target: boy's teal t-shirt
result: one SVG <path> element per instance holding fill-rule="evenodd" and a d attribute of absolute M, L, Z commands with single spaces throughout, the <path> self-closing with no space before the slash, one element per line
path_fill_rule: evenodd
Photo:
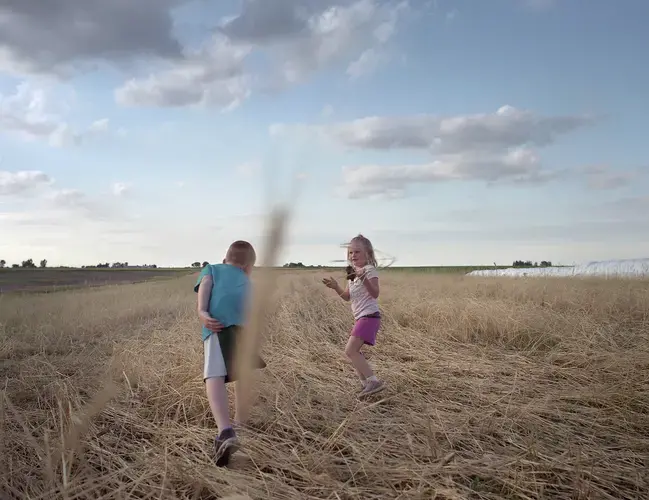
<path fill-rule="evenodd" d="M 211 274 L 213 282 L 208 308 L 210 315 L 226 327 L 234 325 L 242 325 L 245 319 L 246 309 L 250 283 L 248 276 L 241 268 L 227 264 L 206 265 L 201 271 L 193 290 L 198 293 L 200 282 L 204 276 Z M 202 331 L 202 339 L 206 340 L 212 332 L 203 326 Z"/>

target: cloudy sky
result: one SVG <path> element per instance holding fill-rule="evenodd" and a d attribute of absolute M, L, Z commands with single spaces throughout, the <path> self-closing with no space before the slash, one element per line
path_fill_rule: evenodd
<path fill-rule="evenodd" d="M 623 6 L 608 0 L 137 0 L 50 0 L 46 2 L 0 0 L 0 257 L 9 263 L 46 258 L 50 264 L 77 265 L 109 260 L 184 266 L 196 260 L 220 261 L 229 242 L 244 237 L 259 245 L 268 203 L 289 201 L 294 211 L 283 259 L 321 265 L 342 257 L 339 244 L 362 231 L 378 248 L 402 265 L 510 264 L 515 258 L 564 263 L 649 256 L 649 158 L 646 147 L 646 118 L 649 114 L 649 66 L 641 62 L 649 42 L 647 0 L 626 0 Z"/>

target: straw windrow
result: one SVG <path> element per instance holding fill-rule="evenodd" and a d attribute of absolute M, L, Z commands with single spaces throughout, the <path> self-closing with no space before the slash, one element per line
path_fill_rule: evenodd
<path fill-rule="evenodd" d="M 384 270 L 381 275 L 384 322 L 378 345 L 367 354 L 390 388 L 372 401 L 360 404 L 354 394 L 357 382 L 341 351 L 351 326 L 349 306 L 320 284 L 321 272 L 271 270 L 254 278 L 263 299 L 254 305 L 248 339 L 261 334 L 261 355 L 269 364 L 250 385 L 252 396 L 250 427 L 241 433 L 244 448 L 235 456 L 231 469 L 216 469 L 210 452 L 215 430 L 200 375 L 202 355 L 191 276 L 171 281 L 33 296 L 5 296 L 0 303 L 0 373 L 3 395 L 0 399 L 0 499 L 204 499 L 242 496 L 251 499 L 427 499 L 637 499 L 649 497 L 649 287 L 645 280 L 485 280 Z M 118 387 L 114 397 L 91 403 L 111 381 Z"/>

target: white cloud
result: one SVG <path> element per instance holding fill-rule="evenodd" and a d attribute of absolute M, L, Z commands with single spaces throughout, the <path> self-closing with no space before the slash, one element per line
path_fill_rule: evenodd
<path fill-rule="evenodd" d="M 228 17 L 198 50 L 182 45 L 175 35 L 172 9 L 191 0 L 115 0 L 109 3 L 98 0 L 54 0 L 33 7 L 18 1 L 0 8 L 0 71 L 22 74 L 40 74 L 68 77 L 82 71 L 95 70 L 98 64 L 109 64 L 132 73 L 148 66 L 147 73 L 128 80 L 114 92 L 116 100 L 122 105 L 172 107 L 201 105 L 232 109 L 247 99 L 255 86 L 267 90 L 301 82 L 317 71 L 340 64 L 354 78 L 371 71 L 388 58 L 387 46 L 410 11 L 407 1 L 357 0 L 243 0 L 240 14 Z M 243 64 L 253 52 L 272 61 L 270 71 L 260 74 L 249 73 Z M 52 143 L 59 144 L 75 142 L 75 135 L 63 127 Z M 216 2 L 212 1 L 203 7 L 208 10 Z"/>
<path fill-rule="evenodd" d="M 103 199 L 99 197 L 92 197 L 77 189 L 58 187 L 55 179 L 40 171 L 0 171 L 0 198 L 7 197 L 11 199 L 27 201 L 30 208 L 29 213 L 48 213 L 47 221 L 57 217 L 99 221 L 122 217 L 120 213 L 120 205 L 109 199 Z M 11 218 L 5 213 L 5 220 L 20 222 Z M 18 217 L 21 213 L 13 213 Z"/>
<path fill-rule="evenodd" d="M 537 149 L 552 144 L 563 135 L 594 123 L 594 118 L 587 116 L 542 116 L 528 110 L 520 110 L 507 105 L 492 113 L 441 117 L 432 115 L 369 117 L 348 122 L 314 126 L 274 124 L 268 129 L 271 135 L 313 133 L 350 150 L 372 150 L 385 151 L 403 149 L 427 151 L 433 158 L 431 162 L 419 165 L 397 165 L 386 167 L 376 165 L 352 166 L 343 168 L 343 183 L 338 192 L 351 197 L 375 196 L 380 195 L 392 197 L 403 196 L 409 184 L 456 180 L 463 181 L 476 180 L 491 183 L 502 181 L 540 183 L 555 177 L 561 172 L 542 168 Z"/>
<path fill-rule="evenodd" d="M 88 135 L 103 133 L 108 130 L 108 120 L 101 120 L 94 122 L 86 131 L 75 132 L 56 110 L 55 101 L 44 88 L 35 88 L 28 83 L 22 83 L 17 86 L 15 93 L 10 95 L 0 95 L 0 133 L 5 133 L 16 136 L 24 140 L 42 140 L 54 147 L 63 147 L 80 144 Z"/>
<path fill-rule="evenodd" d="M 63 207 L 77 207 L 83 205 L 87 199 L 84 193 L 75 189 L 61 189 L 53 191 L 49 194 L 48 199 L 52 201 L 56 206 Z"/>
<path fill-rule="evenodd" d="M 94 133 L 100 133 L 107 132 L 109 128 L 109 120 L 107 119 L 101 119 L 94 122 L 93 122 L 89 128 L 89 132 Z"/>
<path fill-rule="evenodd" d="M 376 68 L 379 62 L 380 47 L 385 46 L 397 31 L 397 25 L 407 10 L 407 2 L 394 3 L 394 2 L 383 3 L 373 0 L 360 0 L 352 2 L 321 2 L 321 9 L 307 18 L 300 32 L 301 36 L 286 39 L 270 47 L 270 54 L 278 62 L 283 61 L 282 80 L 287 83 L 295 83 L 303 81 L 313 73 L 340 62 L 346 63 L 350 76 L 358 76 L 360 72 L 368 72 Z M 274 7 L 267 3 L 269 9 Z"/>
<path fill-rule="evenodd" d="M 168 67 L 145 78 L 135 78 L 128 81 L 115 92 L 116 101 L 120 104 L 128 106 L 143 106 L 176 107 L 200 105 L 208 105 L 231 109 L 241 104 L 250 94 L 250 78 L 244 74 L 243 61 L 250 51 L 247 47 L 234 46 L 222 37 L 216 36 L 200 49 L 187 54 L 183 60 L 169 62 Z"/>
<path fill-rule="evenodd" d="M 503 106 L 494 113 L 486 113 L 443 117 L 432 115 L 369 117 L 350 122 L 317 127 L 316 130 L 348 148 L 384 150 L 399 149 L 423 149 L 438 153 L 456 153 L 468 151 L 485 150 L 491 151 L 524 145 L 542 147 L 553 143 L 560 136 L 595 122 L 594 117 L 573 115 L 559 116 L 541 116 L 529 110 L 520 110 L 510 106 Z"/>
<path fill-rule="evenodd" d="M 19 171 L 15 172 L 5 171 L 0 171 L 0 196 L 4 196 L 27 195 L 32 194 L 42 188 L 50 185 L 53 181 L 48 175 L 40 171 Z"/>
<path fill-rule="evenodd" d="M 132 190 L 132 185 L 128 183 L 121 182 L 117 182 L 112 185 L 112 192 L 114 196 L 119 197 L 124 197 L 130 194 Z"/>
<path fill-rule="evenodd" d="M 347 74 L 353 81 L 367 75 L 375 72 L 379 66 L 387 60 L 387 56 L 373 48 L 371 48 L 363 52 L 358 59 L 349 64 L 347 70 Z"/>
<path fill-rule="evenodd" d="M 556 172 L 543 170 L 540 165 L 540 159 L 532 149 L 512 149 L 501 155 L 489 155 L 478 153 L 463 153 L 444 155 L 430 163 L 424 164 L 387 166 L 367 165 L 348 167 L 343 167 L 343 175 L 342 184 L 338 191 L 341 195 L 351 198 L 378 197 L 397 198 L 406 194 L 407 187 L 412 184 L 433 183 L 456 181 L 480 181 L 488 183 L 504 182 L 515 183 L 539 183 L 548 181 L 556 176 Z"/>

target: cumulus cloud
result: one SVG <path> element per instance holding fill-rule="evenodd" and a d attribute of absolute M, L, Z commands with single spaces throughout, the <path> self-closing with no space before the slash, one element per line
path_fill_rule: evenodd
<path fill-rule="evenodd" d="M 454 116 L 425 115 L 385 117 L 367 117 L 349 122 L 312 126 L 272 125 L 270 131 L 272 135 L 310 132 L 341 145 L 348 150 L 369 150 L 386 151 L 402 149 L 427 151 L 433 158 L 431 162 L 418 165 L 379 166 L 375 165 L 352 166 L 343 168 L 343 184 L 338 192 L 350 197 L 358 197 L 384 195 L 391 197 L 403 196 L 409 184 L 459 180 L 463 181 L 476 180 L 492 183 L 500 181 L 540 183 L 556 177 L 560 171 L 543 169 L 537 149 L 553 144 L 563 135 L 594 123 L 594 117 L 573 115 L 559 116 L 542 116 L 528 110 L 520 110 L 510 106 L 503 106 L 494 113 Z"/>
<path fill-rule="evenodd" d="M 112 192 L 114 196 L 119 197 L 123 197 L 127 196 L 131 193 L 132 189 L 132 185 L 128 183 L 121 182 L 117 182 L 112 185 Z"/>
<path fill-rule="evenodd" d="M 591 165 L 582 168 L 579 173 L 584 177 L 587 187 L 594 190 L 612 190 L 621 188 L 626 186 L 649 172 L 645 169 L 619 170 L 615 170 L 606 165 Z"/>
<path fill-rule="evenodd" d="M 371 48 L 363 52 L 358 59 L 349 64 L 346 73 L 353 81 L 364 76 L 375 72 L 380 65 L 386 61 L 387 55 L 373 48 Z"/>
<path fill-rule="evenodd" d="M 107 119 L 99 120 L 91 124 L 88 129 L 80 132 L 74 130 L 53 108 L 52 99 L 46 90 L 34 87 L 26 82 L 17 86 L 15 93 L 8 95 L 0 95 L 0 133 L 12 134 L 25 140 L 42 140 L 54 147 L 62 147 L 79 144 L 87 137 L 91 135 L 105 133 L 108 129 L 109 124 Z"/>
<path fill-rule="evenodd" d="M 50 0 L 43 2 L 32 2 L 20 0 L 4 0 L 0 5 L 0 70 L 16 73 L 43 73 L 63 75 L 69 74 L 81 65 L 87 65 L 97 61 L 118 62 L 129 61 L 141 57 L 175 58 L 181 56 L 181 46 L 172 33 L 173 24 L 170 9 L 185 2 L 181 0 L 110 0 Z"/>
<path fill-rule="evenodd" d="M 198 50 L 187 52 L 183 60 L 169 62 L 168 67 L 144 78 L 131 79 L 115 92 L 117 102 L 123 105 L 136 106 L 178 107 L 196 105 L 212 105 L 228 109 L 236 107 L 247 98 L 250 92 L 250 79 L 244 72 L 243 61 L 250 51 L 248 47 L 234 46 L 222 37 L 216 36 Z"/>
<path fill-rule="evenodd" d="M 15 199 L 28 199 L 32 210 L 40 214 L 49 214 L 45 219 L 50 220 L 69 217 L 94 221 L 118 219 L 124 215 L 120 215 L 120 204 L 110 200 L 95 196 L 90 196 L 82 191 L 58 186 L 55 180 L 42 171 L 32 170 L 22 171 L 0 171 L 0 197 L 11 197 Z M 14 214 L 17 218 L 21 214 Z"/>
<path fill-rule="evenodd" d="M 333 0 L 306 2 L 294 0 L 284 0 L 285 8 L 271 29 L 259 27 L 263 24 L 261 20 L 268 16 L 279 15 L 270 13 L 276 6 L 272 3 L 255 0 L 246 3 L 241 15 L 223 28 L 224 32 L 235 39 L 255 44 L 257 30 L 263 31 L 267 45 L 263 49 L 281 68 L 277 78 L 285 84 L 301 82 L 315 72 L 335 64 L 346 64 L 349 77 L 358 77 L 359 73 L 372 71 L 386 58 L 381 50 L 393 37 L 397 30 L 397 26 L 408 10 L 408 2 L 380 2 L 376 0 Z"/>
<path fill-rule="evenodd" d="M 572 115 L 560 116 L 541 116 L 531 111 L 517 109 L 511 106 L 503 106 L 494 113 L 488 113 L 443 117 L 432 115 L 425 115 L 386 117 L 369 117 L 319 128 L 320 132 L 348 148 L 381 150 L 404 149 L 426 149 L 436 153 L 456 153 L 470 151 L 491 151 L 524 145 L 540 147 L 551 145 L 560 136 L 595 122 L 593 117 Z"/>
<path fill-rule="evenodd" d="M 247 99 L 253 87 L 270 90 L 303 81 L 316 71 L 338 63 L 352 79 L 371 72 L 388 59 L 387 45 L 393 37 L 409 9 L 407 1 L 357 0 L 243 0 L 240 12 L 221 23 L 198 49 L 182 44 L 174 34 L 173 10 L 190 0 L 115 0 L 107 3 L 97 0 L 54 0 L 36 4 L 7 0 L 0 7 L 0 71 L 22 74 L 46 74 L 66 77 L 105 63 L 132 70 L 147 66 L 147 73 L 125 82 L 115 93 L 116 101 L 123 105 L 170 107 L 208 105 L 231 109 Z M 268 73 L 251 74 L 244 64 L 253 52 L 270 59 L 272 64 Z"/>
<path fill-rule="evenodd" d="M 387 60 L 387 53 L 381 49 L 393 36 L 407 4 L 372 0 L 279 0 L 271 2 L 258 0 L 245 0 L 240 13 L 224 22 L 218 29 L 218 33 L 199 50 L 194 52 L 184 51 L 183 61 L 171 60 L 169 67 L 151 74 L 147 78 L 131 80 L 115 92 L 117 101 L 124 105 L 172 106 L 211 105 L 231 110 L 247 99 L 255 85 L 263 89 L 275 89 L 303 81 L 313 73 L 337 63 L 347 65 L 347 73 L 352 79 L 370 73 Z M 260 53 L 268 57 L 273 64 L 269 74 L 251 75 L 245 71 L 245 62 L 251 53 Z"/>
<path fill-rule="evenodd" d="M 384 166 L 370 165 L 343 167 L 343 181 L 338 193 L 350 198 L 379 197 L 397 198 L 405 195 L 408 186 L 412 184 L 454 181 L 481 181 L 492 184 L 498 182 L 523 183 L 539 183 L 548 181 L 556 176 L 557 172 L 542 169 L 539 158 L 534 151 L 523 148 L 510 150 L 502 155 L 489 155 L 472 152 L 443 155 L 438 159 L 428 164 Z"/>
<path fill-rule="evenodd" d="M 48 175 L 43 172 L 33 170 L 31 171 L 19 171 L 15 172 L 7 171 L 0 171 L 0 196 L 16 196 L 32 194 L 40 188 L 50 185 L 53 181 Z"/>

